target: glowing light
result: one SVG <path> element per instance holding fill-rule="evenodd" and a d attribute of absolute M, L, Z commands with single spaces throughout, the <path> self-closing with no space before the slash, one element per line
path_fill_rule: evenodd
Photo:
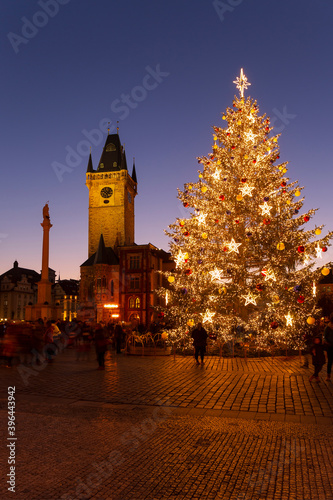
<path fill-rule="evenodd" d="M 211 323 L 214 316 L 215 316 L 215 312 L 212 312 L 207 309 L 205 313 L 203 314 L 202 315 L 203 318 L 202 321 L 204 323 L 208 322 Z"/>
<path fill-rule="evenodd" d="M 243 68 L 241 68 L 240 73 L 240 77 L 237 77 L 235 81 L 232 82 L 236 84 L 236 88 L 239 89 L 241 98 L 242 97 L 244 97 L 244 89 L 248 89 L 246 88 L 251 85 L 248 81 L 246 77 L 243 72 Z"/>
<path fill-rule="evenodd" d="M 316 254 L 316 258 L 322 258 L 322 250 L 318 242 L 316 249 L 315 247 Z"/>
<path fill-rule="evenodd" d="M 197 218 L 198 223 L 200 224 L 204 224 L 207 216 L 207 214 L 200 214 Z"/>
<path fill-rule="evenodd" d="M 270 215 L 270 211 L 272 208 L 273 207 L 269 206 L 267 202 L 266 203 L 265 201 L 263 205 L 259 205 L 259 207 L 260 207 L 262 211 L 261 215 Z"/>
<path fill-rule="evenodd" d="M 251 197 L 252 197 L 252 191 L 256 188 L 254 187 L 249 186 L 245 186 L 241 188 L 243 198 L 246 194 L 247 195 Z"/>
<path fill-rule="evenodd" d="M 223 282 L 222 277 L 221 275 L 223 271 L 216 268 L 214 270 L 209 272 L 209 273 L 211 276 L 212 282 L 221 283 Z"/>
<path fill-rule="evenodd" d="M 114 318 L 118 318 L 121 316 L 118 314 L 112 314 L 111 317 Z"/>
<path fill-rule="evenodd" d="M 180 251 L 177 256 L 175 260 L 176 266 L 176 267 L 180 267 L 180 266 L 184 261 L 185 260 L 185 256 L 186 254 Z"/>
<path fill-rule="evenodd" d="M 256 302 L 256 297 L 251 294 L 251 293 L 246 296 L 243 296 L 241 297 L 245 299 L 245 306 L 251 303 L 251 304 L 256 305 L 257 305 Z"/>
<path fill-rule="evenodd" d="M 285 315 L 286 322 L 286 326 L 292 326 L 293 319 L 291 315 L 290 314 L 289 312 L 288 315 Z"/>
<path fill-rule="evenodd" d="M 229 250 L 228 253 L 235 252 L 235 253 L 239 253 L 238 248 L 240 245 L 241 247 L 241 243 L 236 243 L 234 239 L 235 238 L 232 238 L 231 242 L 226 245 L 227 246 Z"/>
<path fill-rule="evenodd" d="M 312 291 L 314 298 L 316 295 L 317 289 L 316 284 L 314 281 L 312 287 Z"/>
<path fill-rule="evenodd" d="M 256 135 L 251 131 L 244 133 L 246 140 L 253 142 L 255 141 Z"/>
<path fill-rule="evenodd" d="M 166 291 L 165 298 L 165 304 L 167 305 L 169 301 L 169 296 L 168 291 Z"/>
<path fill-rule="evenodd" d="M 265 274 L 263 270 L 262 273 L 265 277 L 265 281 L 270 281 L 268 280 L 276 281 L 275 273 L 271 269 L 267 269 L 266 271 L 265 269 Z"/>
<path fill-rule="evenodd" d="M 218 170 L 216 170 L 213 175 L 213 177 L 215 180 L 219 180 L 220 178 L 220 171 Z"/>
<path fill-rule="evenodd" d="M 112 303 L 110 304 L 104 304 L 104 308 L 108 308 L 112 309 L 119 308 L 119 305 L 117 304 Z"/>

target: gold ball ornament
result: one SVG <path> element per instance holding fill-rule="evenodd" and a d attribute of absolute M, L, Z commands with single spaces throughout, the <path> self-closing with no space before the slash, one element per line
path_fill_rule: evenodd
<path fill-rule="evenodd" d="M 206 192 L 208 188 L 205 186 L 204 185 L 201 189 L 202 194 L 203 193 L 207 193 Z"/>
<path fill-rule="evenodd" d="M 274 296 L 273 298 L 273 302 L 274 304 L 278 304 L 280 301 L 279 297 L 278 296 Z"/>
<path fill-rule="evenodd" d="M 203 234 L 201 235 L 203 239 L 207 239 L 208 236 L 207 233 L 203 232 L 205 233 L 201 233 Z"/>
<path fill-rule="evenodd" d="M 221 161 L 219 159 L 216 163 L 218 164 L 216 165 L 220 165 L 221 163 Z"/>
<path fill-rule="evenodd" d="M 237 202 L 238 201 L 242 201 L 243 200 L 243 196 L 240 194 L 239 193 L 236 197 Z"/>
<path fill-rule="evenodd" d="M 199 178 L 203 178 L 203 176 L 200 172 L 199 177 Z"/>
<path fill-rule="evenodd" d="M 287 171 L 287 169 L 285 168 L 281 171 L 284 173 L 288 172 Z"/>
<path fill-rule="evenodd" d="M 281 251 L 285 249 L 285 246 L 283 242 L 279 242 L 277 245 L 277 249 Z"/>
<path fill-rule="evenodd" d="M 192 187 L 192 185 L 188 185 L 188 189 L 190 190 L 194 189 Z"/>
<path fill-rule="evenodd" d="M 318 227 L 315 231 L 316 236 L 317 235 L 320 235 L 321 233 L 321 231 Z"/>
<path fill-rule="evenodd" d="M 168 282 L 171 283 L 173 283 L 175 281 L 175 277 L 173 276 L 169 276 L 168 278 Z"/>
<path fill-rule="evenodd" d="M 226 116 L 223 115 L 222 118 L 224 120 L 226 120 Z"/>
<path fill-rule="evenodd" d="M 275 143 L 277 143 L 278 139 L 276 138 L 274 138 L 273 141 Z"/>
<path fill-rule="evenodd" d="M 193 319 L 191 319 L 187 321 L 187 326 L 191 327 L 195 326 L 193 325 L 195 324 Z"/>
<path fill-rule="evenodd" d="M 302 193 L 298 190 L 296 190 L 295 195 L 297 197 L 299 197 L 301 194 Z"/>
<path fill-rule="evenodd" d="M 291 203 L 291 201 L 290 200 L 286 200 L 286 202 L 289 206 Z"/>
<path fill-rule="evenodd" d="M 240 125 L 241 125 L 242 121 L 241 123 L 241 120 L 238 120 L 237 124 Z"/>
<path fill-rule="evenodd" d="M 309 317 L 307 318 L 307 322 L 310 326 L 311 325 L 315 324 L 315 318 L 311 317 Z"/>
<path fill-rule="evenodd" d="M 168 333 L 166 332 L 162 332 L 161 337 L 164 341 L 165 340 L 168 338 Z"/>
<path fill-rule="evenodd" d="M 184 259 L 187 260 L 189 258 L 189 254 L 186 252 L 184 255 Z"/>
<path fill-rule="evenodd" d="M 246 153 L 244 156 L 244 159 L 248 159 L 249 157 Z"/>
<path fill-rule="evenodd" d="M 330 269 L 328 268 L 326 268 L 324 267 L 321 272 L 324 276 L 326 276 L 330 273 Z"/>
<path fill-rule="evenodd" d="M 215 141 L 217 140 L 217 136 L 215 134 L 213 137 L 214 142 Z"/>

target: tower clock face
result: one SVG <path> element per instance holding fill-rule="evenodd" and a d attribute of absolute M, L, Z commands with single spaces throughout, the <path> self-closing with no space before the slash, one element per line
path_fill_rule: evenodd
<path fill-rule="evenodd" d="M 105 187 L 100 191 L 100 195 L 104 198 L 110 198 L 112 196 L 113 192 L 113 190 L 109 187 Z"/>

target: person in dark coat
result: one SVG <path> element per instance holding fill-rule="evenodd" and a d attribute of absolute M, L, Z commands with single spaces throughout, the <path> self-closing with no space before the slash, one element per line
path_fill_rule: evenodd
<path fill-rule="evenodd" d="M 95 334 L 94 338 L 95 342 L 95 346 L 97 357 L 98 365 L 99 365 L 98 369 L 103 370 L 105 367 L 105 353 L 107 350 L 108 340 L 105 335 L 104 329 L 103 329 L 102 325 L 98 324 L 95 330 Z"/>
<path fill-rule="evenodd" d="M 310 350 L 312 357 L 312 363 L 314 366 L 315 371 L 313 375 L 312 375 L 309 380 L 311 381 L 315 378 L 316 382 L 320 382 L 319 374 L 322 369 L 322 368 L 326 361 L 325 356 L 324 350 L 324 346 L 322 345 L 322 341 L 320 337 L 315 337 L 313 341 L 313 343 Z"/>
<path fill-rule="evenodd" d="M 333 314 L 330 315 L 330 320 L 327 326 L 325 327 L 324 334 L 325 343 L 324 348 L 326 350 L 327 354 L 327 376 L 326 381 L 330 381 L 331 377 L 331 373 L 333 360 Z"/>
<path fill-rule="evenodd" d="M 122 341 L 124 337 L 125 334 L 120 322 L 118 322 L 114 330 L 114 336 L 116 349 L 116 353 L 119 354 L 121 353 L 121 349 Z"/>
<path fill-rule="evenodd" d="M 204 362 L 204 355 L 206 351 L 207 339 L 208 335 L 205 329 L 203 328 L 202 323 L 199 322 L 196 327 L 192 332 L 191 336 L 193 339 L 193 343 L 195 350 L 195 354 L 194 354 L 197 365 L 199 365 L 200 364 L 198 358 L 200 353 L 201 363 L 202 365 Z"/>

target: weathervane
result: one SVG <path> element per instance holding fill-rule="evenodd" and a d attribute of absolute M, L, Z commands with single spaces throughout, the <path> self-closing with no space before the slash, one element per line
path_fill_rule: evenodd
<path fill-rule="evenodd" d="M 246 88 L 252 84 L 248 82 L 246 77 L 243 72 L 243 68 L 241 68 L 240 75 L 240 77 L 237 77 L 235 81 L 232 82 L 236 84 L 236 88 L 238 88 L 240 92 L 240 95 L 243 99 L 244 95 L 244 89 L 248 89 Z"/>

